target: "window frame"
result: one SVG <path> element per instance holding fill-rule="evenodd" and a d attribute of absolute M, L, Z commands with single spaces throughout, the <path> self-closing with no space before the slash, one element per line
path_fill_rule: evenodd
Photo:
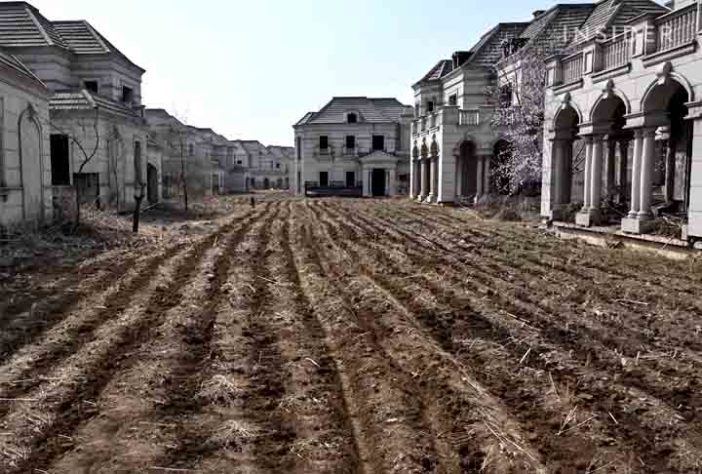
<path fill-rule="evenodd" d="M 385 135 L 373 135 L 372 138 L 372 144 L 371 142 L 372 151 L 385 151 L 386 147 L 386 144 Z M 378 148 L 376 145 L 376 140 L 380 140 L 382 147 Z"/>
<path fill-rule="evenodd" d="M 319 149 L 325 151 L 329 149 L 329 136 L 327 135 L 320 135 L 319 138 Z"/>

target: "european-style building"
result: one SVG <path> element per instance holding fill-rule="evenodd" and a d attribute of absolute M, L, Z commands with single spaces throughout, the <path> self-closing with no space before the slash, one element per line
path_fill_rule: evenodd
<path fill-rule="evenodd" d="M 670 3 L 671 9 L 658 9 L 628 18 L 624 28 L 606 39 L 586 38 L 574 45 L 568 54 L 552 58 L 548 65 L 549 87 L 547 93 L 542 214 L 555 222 L 567 220 L 576 209 L 575 223 L 583 227 L 619 225 L 624 233 L 639 234 L 649 232 L 654 216 L 668 216 L 684 222 L 682 238 L 702 238 L 702 60 L 702 54 L 699 50 L 699 35 L 702 30 L 700 2 L 691 0 Z M 584 185 L 579 189 L 572 188 L 573 176 L 582 174 Z"/>
<path fill-rule="evenodd" d="M 86 21 L 49 21 L 35 8 L 26 2 L 1 2 L 0 7 L 0 46 L 20 60 L 38 78 L 44 83 L 50 92 L 49 119 L 43 124 L 50 136 L 52 184 L 57 195 L 69 191 L 72 185 L 79 190 L 84 201 L 113 205 L 121 210 L 134 205 L 136 195 L 146 191 L 147 183 L 147 139 L 141 103 L 141 82 L 144 70 L 135 64 Z"/>
<path fill-rule="evenodd" d="M 318 112 L 310 112 L 294 125 L 295 139 L 295 156 L 293 176 L 293 186 L 296 194 L 302 194 L 312 189 L 328 192 L 336 190 L 354 190 L 362 196 L 391 196 L 408 193 L 409 177 L 410 126 L 413 115 L 412 109 L 393 98 L 335 97 Z"/>
<path fill-rule="evenodd" d="M 0 49 L 0 230 L 22 225 L 37 226 L 52 218 L 52 210 L 51 163 L 49 153 L 49 90 L 30 70 L 15 57 Z"/>

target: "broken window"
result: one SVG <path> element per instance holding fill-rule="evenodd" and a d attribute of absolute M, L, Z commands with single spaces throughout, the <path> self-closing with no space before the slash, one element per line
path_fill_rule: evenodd
<path fill-rule="evenodd" d="M 385 149 L 385 137 L 381 135 L 373 135 L 372 140 L 372 145 L 373 151 L 384 151 Z"/>
<path fill-rule="evenodd" d="M 319 145 L 321 150 L 327 150 L 329 146 L 328 137 L 329 136 L 320 136 L 319 139 Z"/>
<path fill-rule="evenodd" d="M 122 90 L 122 102 L 126 104 L 132 104 L 134 100 L 134 92 L 132 88 L 123 85 Z"/>
<path fill-rule="evenodd" d="M 346 148 L 350 150 L 351 150 L 355 149 L 356 145 L 356 137 L 354 136 L 347 136 L 346 139 Z"/>
<path fill-rule="evenodd" d="M 60 134 L 52 134 L 50 137 L 50 150 L 52 181 L 52 185 L 57 186 L 66 186 L 70 185 L 70 169 L 69 146 L 69 139 L 68 135 Z"/>
<path fill-rule="evenodd" d="M 97 80 L 85 80 L 87 81 L 83 81 L 83 85 L 84 89 L 92 93 L 98 94 L 99 90 L 99 85 Z"/>

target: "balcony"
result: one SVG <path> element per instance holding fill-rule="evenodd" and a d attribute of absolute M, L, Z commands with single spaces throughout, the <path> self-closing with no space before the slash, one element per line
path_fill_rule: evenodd
<path fill-rule="evenodd" d="M 666 60 L 695 52 L 697 45 L 696 38 L 698 30 L 698 4 L 692 4 L 688 6 L 657 17 L 643 15 L 635 21 L 623 32 L 609 39 L 588 44 L 580 51 L 566 57 L 555 56 L 548 61 L 548 85 L 553 86 L 556 94 L 582 86 L 585 76 L 591 76 L 592 82 L 596 82 L 627 73 L 632 69 L 632 60 L 639 59 L 645 69 Z"/>
<path fill-rule="evenodd" d="M 447 126 L 478 127 L 481 123 L 481 114 L 479 109 L 460 109 L 456 106 L 442 106 L 437 111 L 430 115 L 420 117 L 413 122 L 413 136 L 429 133 L 438 128 Z"/>

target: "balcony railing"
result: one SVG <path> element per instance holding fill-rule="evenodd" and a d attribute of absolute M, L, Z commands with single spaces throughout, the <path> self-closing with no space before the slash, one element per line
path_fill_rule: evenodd
<path fill-rule="evenodd" d="M 630 34 L 622 34 L 602 43 L 601 47 L 602 61 L 602 69 L 607 70 L 619 67 L 628 64 L 631 58 L 631 51 Z"/>
<path fill-rule="evenodd" d="M 577 81 L 583 77 L 583 70 L 584 60 L 583 53 L 581 52 L 574 55 L 568 57 L 563 60 L 563 82 L 567 84 L 573 82 Z"/>
<path fill-rule="evenodd" d="M 695 3 L 679 10 L 674 11 L 661 17 L 656 20 L 656 27 L 657 31 L 656 38 L 656 52 L 662 52 L 670 50 L 691 42 L 695 38 L 697 26 L 697 4 Z"/>
<path fill-rule="evenodd" d="M 479 110 L 459 110 L 459 125 L 468 126 L 476 126 L 480 125 L 480 114 Z"/>

